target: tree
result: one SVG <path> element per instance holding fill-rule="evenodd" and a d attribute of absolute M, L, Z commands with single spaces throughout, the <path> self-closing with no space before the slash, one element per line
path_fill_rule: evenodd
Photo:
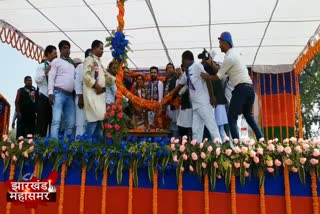
<path fill-rule="evenodd" d="M 307 138 L 315 137 L 319 137 L 320 133 L 320 86 L 320 53 L 314 57 L 314 58 L 306 67 L 300 76 L 300 85 L 301 105 L 302 117 L 303 121 L 304 137 Z"/>

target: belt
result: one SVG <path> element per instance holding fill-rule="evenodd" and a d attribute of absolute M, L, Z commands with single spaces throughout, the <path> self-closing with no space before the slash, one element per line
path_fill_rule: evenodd
<path fill-rule="evenodd" d="M 68 96 L 73 96 L 73 92 L 70 92 L 58 87 L 54 87 L 54 90 L 61 92 Z"/>
<path fill-rule="evenodd" d="M 236 85 L 235 88 L 235 89 L 242 86 L 247 87 L 252 87 L 254 86 L 250 83 L 240 83 Z"/>

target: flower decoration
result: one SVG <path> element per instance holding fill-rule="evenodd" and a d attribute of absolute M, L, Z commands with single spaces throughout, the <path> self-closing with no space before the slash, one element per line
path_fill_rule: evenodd
<path fill-rule="evenodd" d="M 126 65 L 126 61 L 128 57 L 127 54 L 128 51 L 131 50 L 128 44 L 129 44 L 129 41 L 127 40 L 125 35 L 120 31 L 113 31 L 111 36 L 106 38 L 107 43 L 106 46 L 109 47 L 112 52 L 112 57 L 118 61 L 120 63 L 122 60 Z"/>

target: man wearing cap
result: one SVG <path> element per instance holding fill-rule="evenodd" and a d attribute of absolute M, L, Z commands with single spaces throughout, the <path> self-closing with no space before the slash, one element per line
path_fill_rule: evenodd
<path fill-rule="evenodd" d="M 248 70 L 245 64 L 241 62 L 240 55 L 235 51 L 233 43 L 231 34 L 228 32 L 223 32 L 219 38 L 220 49 L 225 55 L 224 61 L 220 68 L 219 66 L 210 59 L 208 60 L 213 70 L 218 73 L 215 75 L 211 75 L 207 73 L 201 73 L 202 78 L 207 79 L 211 79 L 216 80 L 223 79 L 227 74 L 230 81 L 234 87 L 228 113 L 228 119 L 232 138 L 236 138 L 239 139 L 239 134 L 237 125 L 237 121 L 238 115 L 243 114 L 247 122 L 254 132 L 257 139 L 264 137 L 262 133 L 254 119 L 252 113 L 252 106 L 254 102 L 255 96 L 251 78 L 250 78 Z"/>

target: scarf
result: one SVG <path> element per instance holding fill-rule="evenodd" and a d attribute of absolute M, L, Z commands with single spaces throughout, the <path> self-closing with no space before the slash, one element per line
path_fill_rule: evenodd
<path fill-rule="evenodd" d="M 145 100 L 146 96 L 146 92 L 145 88 L 141 88 L 141 94 L 139 94 L 139 90 L 137 86 L 135 88 L 134 94 L 139 97 L 142 98 L 144 98 Z"/>
<path fill-rule="evenodd" d="M 158 85 L 159 81 L 157 80 L 153 81 L 151 81 L 150 84 L 149 90 L 148 100 L 154 100 L 158 101 L 159 100 Z"/>
<path fill-rule="evenodd" d="M 49 65 L 49 63 L 46 59 L 44 62 L 44 73 L 46 69 Z M 48 84 L 48 75 L 44 75 L 46 76 L 46 80 Z"/>
<path fill-rule="evenodd" d="M 195 90 L 195 88 L 190 78 L 191 75 L 189 73 L 189 69 L 193 64 L 195 62 L 192 62 L 192 64 L 190 64 L 186 70 L 187 84 L 189 89 Z"/>
<path fill-rule="evenodd" d="M 74 62 L 73 61 L 70 57 L 66 57 L 62 56 L 60 58 L 68 62 L 74 66 L 75 67 L 76 67 Z"/>

